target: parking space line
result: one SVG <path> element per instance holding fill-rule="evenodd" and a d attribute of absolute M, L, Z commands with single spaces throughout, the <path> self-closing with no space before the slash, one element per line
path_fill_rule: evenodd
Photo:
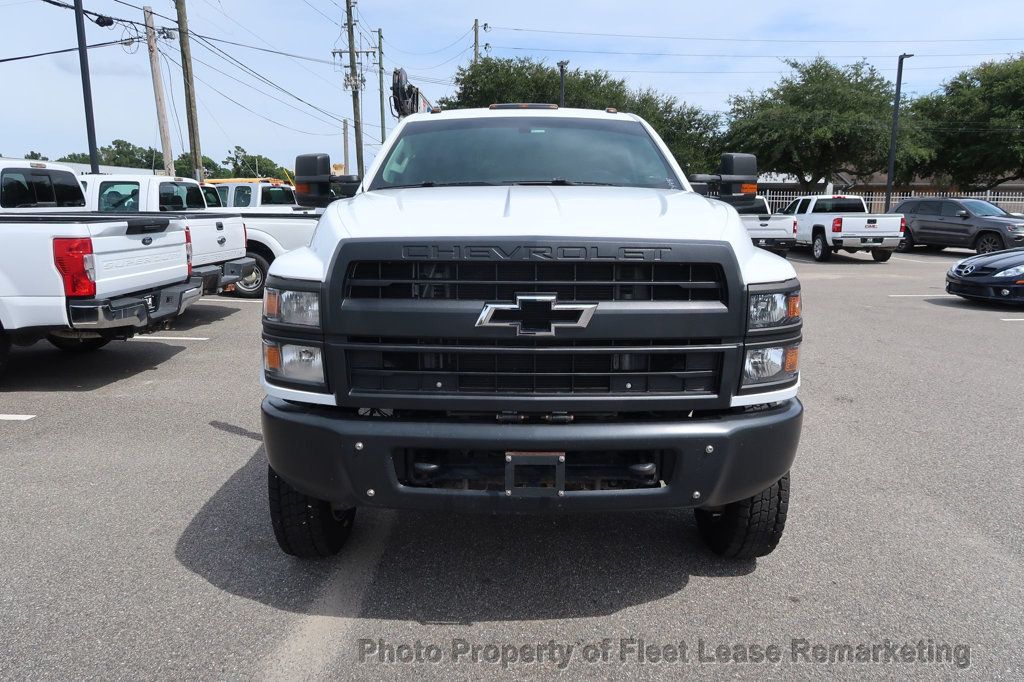
<path fill-rule="evenodd" d="M 931 264 L 938 261 L 930 261 L 913 259 L 900 256 L 892 256 L 892 260 L 898 260 L 922 264 Z"/>
<path fill-rule="evenodd" d="M 234 303 L 260 304 L 264 303 L 262 299 L 230 299 L 218 298 L 214 299 L 206 298 L 201 298 L 197 303 L 213 304 Z"/>
<path fill-rule="evenodd" d="M 1024 322 L 1024 318 L 1001 318 L 1001 321 L 1010 322 Z"/>
<path fill-rule="evenodd" d="M 954 298 L 957 296 L 943 293 L 935 293 L 933 294 L 891 294 L 887 296 L 890 297 L 898 298 L 907 297 L 925 297 L 929 298 L 934 297 L 950 297 Z"/>
<path fill-rule="evenodd" d="M 0 421 L 27 421 L 35 418 L 36 415 L 7 414 L 0 414 Z"/>
<path fill-rule="evenodd" d="M 145 335 L 141 336 L 132 337 L 132 340 L 145 340 L 168 341 L 208 341 L 210 337 L 197 337 L 175 336 L 158 336 Z"/>

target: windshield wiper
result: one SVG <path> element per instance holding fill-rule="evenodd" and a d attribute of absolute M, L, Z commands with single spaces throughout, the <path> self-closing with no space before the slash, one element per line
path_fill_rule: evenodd
<path fill-rule="evenodd" d="M 439 187 L 470 186 L 492 186 L 496 183 L 481 181 L 441 182 L 430 181 L 423 181 L 425 182 L 400 185 L 389 185 L 378 189 L 393 189 L 416 188 Z"/>
<path fill-rule="evenodd" d="M 582 181 L 575 181 L 559 177 L 548 180 L 528 180 L 510 181 L 506 184 L 518 185 L 557 186 L 576 186 L 580 185 L 591 186 L 614 186 L 613 183 Z"/>

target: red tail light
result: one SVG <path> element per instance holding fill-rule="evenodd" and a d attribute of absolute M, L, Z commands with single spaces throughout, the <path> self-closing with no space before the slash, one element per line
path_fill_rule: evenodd
<path fill-rule="evenodd" d="M 185 241 L 187 265 L 187 276 L 191 278 L 193 269 L 192 265 L 193 249 L 191 235 L 189 227 L 185 226 Z"/>
<path fill-rule="evenodd" d="M 95 272 L 92 243 L 90 238 L 54 238 L 53 243 L 54 263 L 63 280 L 65 297 L 90 297 L 96 295 Z"/>
<path fill-rule="evenodd" d="M 838 233 L 842 231 L 843 220 L 842 217 L 838 217 L 833 220 L 832 227 L 832 233 Z"/>
<path fill-rule="evenodd" d="M 795 235 L 797 234 L 798 225 L 798 221 L 795 219 L 793 220 L 792 229 L 792 234 Z"/>
<path fill-rule="evenodd" d="M 900 233 L 902 234 L 906 232 L 906 219 L 905 217 L 901 217 L 900 229 Z"/>

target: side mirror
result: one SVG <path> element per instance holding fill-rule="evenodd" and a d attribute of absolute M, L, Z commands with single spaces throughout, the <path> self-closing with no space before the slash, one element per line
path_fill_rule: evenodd
<path fill-rule="evenodd" d="M 957 213 L 958 216 L 965 219 L 969 217 L 969 212 L 965 210 L 959 210 Z"/>
<path fill-rule="evenodd" d="M 691 184 L 698 193 L 697 185 L 703 185 L 706 193 L 708 185 L 717 185 L 719 189 L 717 198 L 738 208 L 750 208 L 755 206 L 758 176 L 756 155 L 740 153 L 722 153 L 718 175 L 695 174 L 690 176 Z"/>
<path fill-rule="evenodd" d="M 355 175 L 335 176 L 331 174 L 330 156 L 325 153 L 302 154 L 296 157 L 295 172 L 295 192 L 297 204 L 305 206 L 324 207 L 340 197 L 352 197 L 358 189 L 361 179 Z M 337 190 L 332 192 L 332 184 Z"/>

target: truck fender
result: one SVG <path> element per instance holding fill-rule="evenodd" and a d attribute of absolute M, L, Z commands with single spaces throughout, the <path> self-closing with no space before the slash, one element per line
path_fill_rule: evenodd
<path fill-rule="evenodd" d="M 275 239 L 267 233 L 260 230 L 251 228 L 247 226 L 247 241 L 246 248 L 249 249 L 251 244 L 257 244 L 263 246 L 266 250 L 270 252 L 275 259 L 285 253 L 286 249 Z"/>

